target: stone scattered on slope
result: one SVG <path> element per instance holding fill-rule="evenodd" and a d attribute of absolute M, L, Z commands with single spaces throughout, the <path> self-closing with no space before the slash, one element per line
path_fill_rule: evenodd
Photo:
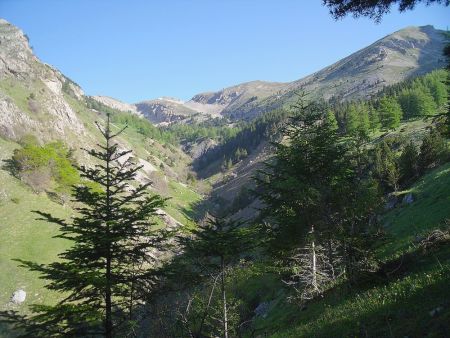
<path fill-rule="evenodd" d="M 405 204 L 410 204 L 414 202 L 414 197 L 412 193 L 410 193 L 406 194 L 403 198 L 402 203 Z"/>
<path fill-rule="evenodd" d="M 15 291 L 12 296 L 11 298 L 11 302 L 15 304 L 20 304 L 24 302 L 26 298 L 26 293 L 24 290 L 20 289 L 16 291 Z"/>

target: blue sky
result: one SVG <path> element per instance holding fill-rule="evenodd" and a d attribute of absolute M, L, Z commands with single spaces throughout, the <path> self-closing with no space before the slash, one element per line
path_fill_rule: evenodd
<path fill-rule="evenodd" d="M 440 29 L 447 29 L 450 19 L 450 9 L 439 5 L 419 6 L 413 11 L 399 14 L 395 8 L 379 25 L 368 19 L 355 19 L 350 17 L 337 21 L 333 20 L 320 0 L 152 0 L 0 0 L 0 16 L 23 30 L 28 36 L 36 54 L 41 60 L 54 66 L 82 86 L 86 93 L 92 95 L 108 95 L 130 103 L 162 96 L 172 96 L 187 100 L 198 92 L 218 90 L 234 84 L 254 80 L 278 81 L 283 82 L 298 79 L 322 68 L 362 48 L 392 32 L 411 25 L 422 25 L 431 24 Z"/>

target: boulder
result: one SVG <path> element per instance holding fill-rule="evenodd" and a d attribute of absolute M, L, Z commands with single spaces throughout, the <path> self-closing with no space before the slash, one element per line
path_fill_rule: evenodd
<path fill-rule="evenodd" d="M 11 298 L 11 302 L 15 304 L 20 304 L 24 302 L 26 298 L 26 293 L 24 290 L 20 289 L 16 291 L 15 291 L 12 296 Z"/>
<path fill-rule="evenodd" d="M 414 197 L 412 193 L 407 193 L 409 194 L 404 195 L 402 202 L 404 204 L 410 204 L 414 202 Z"/>
<path fill-rule="evenodd" d="M 256 317 L 257 316 L 264 318 L 267 316 L 269 308 L 269 302 L 262 302 L 256 307 L 254 311 Z"/>

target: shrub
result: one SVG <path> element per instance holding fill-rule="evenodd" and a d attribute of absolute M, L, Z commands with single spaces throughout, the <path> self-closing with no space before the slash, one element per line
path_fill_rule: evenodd
<path fill-rule="evenodd" d="M 41 192 L 50 188 L 52 180 L 56 183 L 56 190 L 60 192 L 66 192 L 70 190 L 71 186 L 78 183 L 80 179 L 78 172 L 74 167 L 74 161 L 72 157 L 72 151 L 67 148 L 61 141 L 54 142 L 41 146 L 34 142 L 32 138 L 28 138 L 23 141 L 26 142 L 21 149 L 16 149 L 12 158 L 12 166 L 14 173 L 30 186 L 36 192 Z"/>

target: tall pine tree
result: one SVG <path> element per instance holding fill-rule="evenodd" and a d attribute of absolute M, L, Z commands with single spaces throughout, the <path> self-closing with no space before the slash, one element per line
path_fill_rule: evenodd
<path fill-rule="evenodd" d="M 15 323 L 24 329 L 24 337 L 84 336 L 101 335 L 105 337 L 123 336 L 133 322 L 136 306 L 144 299 L 144 295 L 151 286 L 154 278 L 153 269 L 156 263 L 154 256 L 149 254 L 151 250 L 160 249 L 164 238 L 164 232 L 156 232 L 151 229 L 155 222 L 156 210 L 164 205 L 164 199 L 157 195 L 148 195 L 148 188 L 151 183 L 143 184 L 134 187 L 130 184 L 140 167 L 134 165 L 129 151 L 122 151 L 114 140 L 123 130 L 113 134 L 108 114 L 105 128 L 97 124 L 105 142 L 96 149 L 86 150 L 88 154 L 95 158 L 97 163 L 94 167 L 80 166 L 79 170 L 82 177 L 91 183 L 74 187 L 75 216 L 69 221 L 56 218 L 49 214 L 37 211 L 43 219 L 60 226 L 61 233 L 55 237 L 67 239 L 72 245 L 59 256 L 60 260 L 49 264 L 39 264 L 27 261 L 21 261 L 22 265 L 40 273 L 42 278 L 49 281 L 47 288 L 59 292 L 64 298 L 54 306 L 44 305 L 32 305 L 34 315 Z"/>

